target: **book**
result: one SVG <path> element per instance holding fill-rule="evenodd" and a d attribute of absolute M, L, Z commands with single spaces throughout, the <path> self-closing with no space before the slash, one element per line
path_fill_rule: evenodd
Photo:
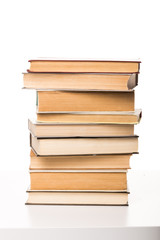
<path fill-rule="evenodd" d="M 94 112 L 81 112 L 63 113 L 59 113 L 51 112 L 45 113 L 47 112 L 39 113 L 37 111 L 37 122 L 46 123 L 68 123 L 73 124 L 78 123 L 83 124 L 81 123 L 87 124 L 85 123 L 97 124 L 95 123 L 108 124 L 137 124 L 141 121 L 142 113 L 141 109 L 138 109 L 134 111 L 127 111 L 129 112 L 123 111 L 112 111 L 102 112 L 98 111 Z"/>
<path fill-rule="evenodd" d="M 29 190 L 31 189 L 27 190 L 28 195 L 28 199 L 26 203 L 28 205 L 35 205 L 33 204 L 40 205 L 110 205 L 117 206 L 121 205 L 123 206 L 128 205 L 128 192 L 104 191 L 57 191 L 51 190 L 53 191 L 33 190 Z"/>
<path fill-rule="evenodd" d="M 102 74 L 96 73 L 23 73 L 23 84 L 24 88 L 31 89 L 35 89 L 40 90 L 38 89 L 46 90 L 50 89 L 51 90 L 85 90 L 83 91 L 92 90 L 96 90 L 103 91 L 101 90 L 120 91 L 127 91 L 133 89 L 138 83 L 138 74 L 106 74 L 100 73 Z"/>
<path fill-rule="evenodd" d="M 140 68 L 140 61 L 138 60 L 132 60 L 128 61 L 120 60 L 93 60 L 87 59 L 83 60 L 79 60 L 73 59 L 75 60 L 64 59 L 58 60 L 60 59 L 48 59 L 42 58 L 40 59 L 33 59 L 29 60 L 30 64 L 29 72 L 81 72 L 88 72 L 95 73 L 93 72 L 108 73 L 138 73 Z"/>
<path fill-rule="evenodd" d="M 62 112 L 95 111 L 134 111 L 134 91 L 130 92 L 85 92 L 55 91 L 38 91 L 37 94 L 37 112 Z"/>
<path fill-rule="evenodd" d="M 82 170 L 69 170 L 63 171 L 57 170 L 47 170 L 49 171 L 41 170 L 43 171 L 37 170 L 30 170 L 30 189 L 33 190 L 113 190 L 111 191 L 118 190 L 127 190 L 127 171 L 123 170 L 117 170 L 119 171 L 113 170 L 101 170 L 103 171 L 97 170 L 86 170 L 88 171 Z"/>
<path fill-rule="evenodd" d="M 34 137 L 31 133 L 30 136 L 30 145 L 33 149 L 37 155 L 47 156 L 48 155 L 80 155 L 101 154 L 114 154 L 133 153 L 137 153 L 138 149 L 138 136 L 126 137 L 106 137 L 74 138 L 40 138 Z"/>
<path fill-rule="evenodd" d="M 134 135 L 134 125 L 132 124 L 88 124 L 72 124 L 68 123 L 64 124 L 58 123 L 41 123 L 34 120 L 28 120 L 28 127 L 30 131 L 34 136 L 39 137 L 87 137 L 108 136 L 130 136 Z"/>
<path fill-rule="evenodd" d="M 98 169 L 96 170 L 106 169 L 104 170 L 111 169 L 129 169 L 130 167 L 129 161 L 130 161 L 131 154 L 111 155 L 83 155 L 67 156 L 63 155 L 46 157 L 38 156 L 31 150 L 30 155 L 30 170 L 82 170 L 93 170 Z"/>

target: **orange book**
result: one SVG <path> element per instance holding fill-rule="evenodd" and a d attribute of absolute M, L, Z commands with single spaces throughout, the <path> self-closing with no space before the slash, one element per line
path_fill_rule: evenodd
<path fill-rule="evenodd" d="M 51 90 L 85 90 L 83 91 L 92 90 L 97 90 L 101 91 L 105 90 L 120 91 L 128 91 L 134 88 L 138 83 L 138 74 L 124 74 L 92 73 L 23 73 L 23 84 L 24 88 L 34 89 Z"/>
<path fill-rule="evenodd" d="M 125 170 L 123 171 L 89 171 L 60 171 L 46 171 L 42 170 L 44 171 L 30 171 L 30 183 L 31 181 L 30 188 L 32 190 L 126 190 L 127 188 L 127 174 Z"/>
<path fill-rule="evenodd" d="M 93 111 L 134 111 L 134 91 L 130 92 L 86 92 L 54 91 L 38 91 L 37 94 L 38 100 L 37 111 L 40 112 L 72 112 Z"/>
<path fill-rule="evenodd" d="M 110 155 L 85 155 L 65 156 L 61 155 L 57 156 L 43 156 L 45 157 L 39 156 L 41 157 L 37 156 L 36 155 L 31 149 L 30 156 L 30 170 L 95 170 L 106 169 L 104 170 L 111 169 L 129 169 L 130 167 L 129 161 L 131 156 L 131 154 L 127 154 L 115 155 L 116 154 Z"/>
<path fill-rule="evenodd" d="M 32 72 L 71 72 L 69 73 L 76 72 L 88 72 L 95 73 L 93 72 L 104 73 L 138 73 L 140 68 L 140 61 L 138 60 L 132 60 L 128 61 L 120 60 L 89 60 L 91 59 L 80 60 L 76 59 L 72 60 L 66 59 L 62 60 L 49 58 L 47 59 L 43 58 L 35 59 L 29 60 L 30 64 L 30 69 L 27 71 Z"/>

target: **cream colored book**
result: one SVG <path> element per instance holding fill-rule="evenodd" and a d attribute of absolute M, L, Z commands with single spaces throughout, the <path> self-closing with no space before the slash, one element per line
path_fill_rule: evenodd
<path fill-rule="evenodd" d="M 49 191 L 37 190 L 39 191 L 31 190 L 30 189 L 27 191 L 28 195 L 28 199 L 26 203 L 28 205 L 113 205 L 117 206 L 122 205 L 128 205 L 128 192 L 124 191 L 124 192 L 117 191 L 113 192 L 109 191 Z"/>
<path fill-rule="evenodd" d="M 28 127 L 30 131 L 34 136 L 39 137 L 85 137 L 112 136 L 133 136 L 134 134 L 134 125 L 132 124 L 96 124 L 92 123 L 84 124 L 85 123 L 79 124 L 73 124 L 49 123 L 41 123 L 34 120 L 28 120 Z"/>
<path fill-rule="evenodd" d="M 116 154 L 133 153 L 137 153 L 138 151 L 138 138 L 137 136 L 127 137 L 111 137 L 83 138 L 39 138 L 35 137 L 32 135 L 30 135 L 30 144 L 33 149 L 37 155 L 47 156 L 48 155 L 80 155 L 101 154 Z"/>

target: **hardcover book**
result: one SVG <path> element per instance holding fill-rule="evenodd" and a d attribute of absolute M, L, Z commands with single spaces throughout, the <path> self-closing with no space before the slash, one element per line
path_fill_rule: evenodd
<path fill-rule="evenodd" d="M 23 73 L 23 84 L 24 88 L 42 90 L 74 90 L 89 91 L 87 90 L 93 91 L 97 90 L 98 91 L 128 91 L 133 89 L 138 83 L 138 74 L 115 74 L 93 73 Z"/>
<path fill-rule="evenodd" d="M 124 206 L 128 205 L 128 196 L 129 192 L 125 191 L 67 191 L 43 190 L 30 190 L 30 189 L 27 191 L 28 195 L 28 199 L 26 203 L 28 205 L 103 205 Z"/>
<path fill-rule="evenodd" d="M 126 137 L 106 137 L 74 138 L 39 138 L 35 137 L 32 135 L 30 135 L 30 144 L 34 151 L 35 151 L 36 155 L 44 156 L 51 155 L 80 155 L 101 154 L 118 154 L 137 153 L 138 151 L 138 136 Z"/>
<path fill-rule="evenodd" d="M 92 60 L 88 59 L 82 60 L 75 59 L 71 60 L 67 59 L 60 59 L 62 60 L 56 59 L 52 59 L 38 58 L 40 59 L 35 59 L 29 60 L 30 64 L 30 69 L 27 71 L 32 72 L 70 72 L 68 73 L 77 72 L 88 72 L 95 73 L 93 72 L 105 73 L 138 73 L 140 68 L 140 61 L 138 60 L 131 60 L 127 61 L 121 60 L 95 60 L 97 59 Z"/>

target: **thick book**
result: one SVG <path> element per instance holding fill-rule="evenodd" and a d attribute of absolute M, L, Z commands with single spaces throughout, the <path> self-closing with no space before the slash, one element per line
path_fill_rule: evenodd
<path fill-rule="evenodd" d="M 30 135 L 30 145 L 33 149 L 35 151 L 36 155 L 44 156 L 51 155 L 80 155 L 101 154 L 116 154 L 133 153 L 137 153 L 138 151 L 138 136 L 124 137 L 97 137 L 83 138 L 79 137 L 75 138 L 40 138 L 34 137 L 31 133 Z"/>
<path fill-rule="evenodd" d="M 31 189 L 27 190 L 28 195 L 28 199 L 27 200 L 26 205 L 103 205 L 124 206 L 128 205 L 128 196 L 129 192 L 123 191 L 71 191 L 57 191 L 51 190 L 53 191 L 33 190 L 29 190 Z"/>
<path fill-rule="evenodd" d="M 30 170 L 97 170 L 102 170 L 113 169 L 129 169 L 130 165 L 129 161 L 130 161 L 131 154 L 111 155 L 86 155 L 64 156 L 66 155 L 58 156 L 45 156 L 47 157 L 37 156 L 31 149 L 30 156 Z"/>
<path fill-rule="evenodd" d="M 60 59 L 48 59 L 42 58 L 40 59 L 33 59 L 29 60 L 30 64 L 29 72 L 79 72 L 88 72 L 95 73 L 93 72 L 102 73 L 138 73 L 140 68 L 140 61 L 138 60 L 131 60 L 127 61 L 123 60 L 93 60 L 87 59 L 83 60 L 79 60 L 73 59 L 75 60 L 64 59 L 58 60 Z"/>
<path fill-rule="evenodd" d="M 134 88 L 138 83 L 138 74 L 114 74 L 94 73 L 23 73 L 23 84 L 24 88 L 31 89 L 36 89 L 49 90 L 47 89 L 56 90 L 85 90 L 83 91 L 92 90 L 96 90 L 100 91 L 104 90 L 113 91 L 128 91 Z"/>
<path fill-rule="evenodd" d="M 46 123 L 62 123 L 83 124 L 89 123 L 93 124 L 97 123 L 106 124 L 137 124 L 141 121 L 142 113 L 141 109 L 138 109 L 134 111 L 107 111 L 102 112 L 98 111 L 94 112 L 88 111 L 90 112 L 79 112 L 65 113 L 45 112 L 37 113 L 37 122 Z"/>
<path fill-rule="evenodd" d="M 30 131 L 34 136 L 39 137 L 84 137 L 111 136 L 130 136 L 134 135 L 134 125 L 132 124 L 90 124 L 72 124 L 48 123 L 41 123 L 34 120 L 28 120 L 28 127 Z"/>
<path fill-rule="evenodd" d="M 37 94 L 37 111 L 40 112 L 65 112 L 98 111 L 134 111 L 134 91 L 130 92 L 84 92 L 76 91 L 78 92 L 66 91 L 38 91 Z"/>
<path fill-rule="evenodd" d="M 69 170 L 63 171 L 57 170 L 41 170 L 43 171 L 37 170 L 30 170 L 30 189 L 33 190 L 113 190 L 111 191 L 118 190 L 127 190 L 127 171 L 125 170 L 90 170 Z"/>

